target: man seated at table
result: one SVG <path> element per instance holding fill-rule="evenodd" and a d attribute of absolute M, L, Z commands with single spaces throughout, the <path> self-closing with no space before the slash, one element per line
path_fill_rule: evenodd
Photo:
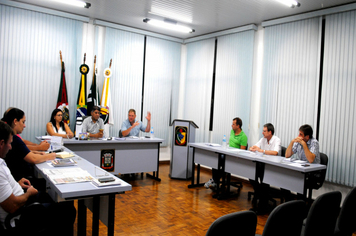
<path fill-rule="evenodd" d="M 31 184 L 29 180 L 23 178 L 16 182 L 5 162 L 4 159 L 8 151 L 12 149 L 13 131 L 8 125 L 1 121 L 0 122 L 0 223 L 8 230 L 11 230 L 4 225 L 7 216 L 11 213 L 14 214 L 26 205 L 32 202 L 45 199 L 38 196 L 38 191 Z M 25 221 L 20 219 L 21 225 L 19 226 L 16 221 L 9 221 L 12 227 L 17 228 L 17 231 L 10 231 L 8 235 L 36 235 L 40 232 L 35 231 L 40 229 L 42 234 L 40 235 L 70 235 L 73 231 L 73 224 L 75 220 L 76 211 L 72 202 L 57 203 L 51 202 L 41 202 L 44 208 L 31 208 L 33 209 L 43 209 L 43 214 L 36 214 L 39 212 L 26 212 L 30 215 L 34 214 L 34 217 L 30 218 Z M 30 211 L 29 208 L 23 209 L 23 211 Z M 58 222 L 60 222 L 60 227 L 58 227 Z"/>
<path fill-rule="evenodd" d="M 296 154 L 296 159 L 306 161 L 312 163 L 320 164 L 319 142 L 313 137 L 313 130 L 311 126 L 306 124 L 299 127 L 299 135 L 291 141 L 289 145 L 286 150 L 285 155 L 286 158 L 290 158 L 294 154 Z M 291 200 L 292 196 L 290 191 L 285 189 L 281 189 L 285 197 L 286 201 Z M 306 181 L 307 187 L 314 182 L 314 178 L 319 174 L 315 174 L 316 176 L 310 175 Z"/>
<path fill-rule="evenodd" d="M 279 155 L 281 150 L 281 142 L 279 138 L 274 135 L 274 127 L 270 122 L 264 125 L 262 133 L 264 137 L 259 140 L 255 145 L 250 148 L 250 151 L 258 152 L 262 154 L 271 155 Z M 262 212 L 268 207 L 268 193 L 269 185 L 263 184 L 264 168 L 264 164 L 260 162 L 257 162 L 256 165 L 257 181 L 250 179 L 250 182 L 254 188 L 254 193 L 253 206 L 252 210 Z M 259 201 L 257 207 L 257 200 Z"/>
<path fill-rule="evenodd" d="M 150 123 L 151 117 L 151 113 L 149 112 L 147 112 L 147 116 L 146 117 L 147 121 L 147 125 L 145 126 L 141 121 L 137 121 L 136 118 L 136 112 L 134 109 L 130 109 L 128 112 L 128 119 L 123 122 L 121 128 L 121 132 L 123 137 L 132 136 L 137 136 L 138 138 L 140 130 L 143 132 L 149 132 L 151 124 Z"/>
<path fill-rule="evenodd" d="M 237 117 L 233 119 L 232 125 L 232 129 L 230 133 L 229 143 L 229 147 L 237 148 L 246 150 L 247 146 L 247 140 L 248 140 L 246 135 L 242 129 L 242 120 L 238 117 Z M 213 168 L 212 171 L 212 179 L 211 179 L 203 185 L 207 188 L 210 188 L 214 190 L 217 188 L 217 183 L 216 185 L 217 180 L 221 178 L 219 171 Z"/>
<path fill-rule="evenodd" d="M 313 136 L 313 130 L 311 126 L 307 124 L 303 125 L 299 128 L 299 134 L 296 138 L 291 141 L 287 149 L 286 150 L 285 157 L 288 158 L 292 156 L 292 155 L 296 153 L 297 155 L 297 159 L 307 161 L 310 163 L 320 163 L 319 144 L 319 143 Z"/>
<path fill-rule="evenodd" d="M 89 137 L 96 138 L 102 138 L 104 134 L 104 123 L 102 119 L 100 117 L 100 108 L 97 106 L 93 106 L 92 110 L 91 111 L 91 117 L 87 117 L 83 122 L 82 127 L 82 133 L 89 133 Z"/>

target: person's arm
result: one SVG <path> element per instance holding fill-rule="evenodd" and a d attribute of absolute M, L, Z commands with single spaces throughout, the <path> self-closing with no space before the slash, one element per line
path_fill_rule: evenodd
<path fill-rule="evenodd" d="M 65 123 L 64 124 L 66 134 L 66 138 L 69 138 L 70 139 L 74 137 L 74 135 L 69 126 Z"/>
<path fill-rule="evenodd" d="M 241 144 L 240 149 L 246 150 L 247 146 L 242 146 Z"/>
<path fill-rule="evenodd" d="M 27 140 L 22 139 L 23 141 L 26 145 L 31 151 L 44 151 L 49 150 L 47 149 L 51 146 L 50 145 L 47 141 L 43 141 L 39 144 L 36 144 Z"/>
<path fill-rule="evenodd" d="M 316 156 L 315 154 L 310 151 L 308 147 L 306 142 L 303 140 L 302 139 L 299 143 L 303 146 L 304 152 L 306 157 L 309 162 L 309 163 L 313 163 Z"/>
<path fill-rule="evenodd" d="M 151 114 L 152 113 L 148 112 L 146 117 L 147 121 L 147 124 L 145 132 L 150 132 L 151 125 L 150 122 L 151 118 Z"/>
<path fill-rule="evenodd" d="M 139 122 L 138 121 L 136 122 L 131 126 L 125 130 L 122 130 L 121 128 L 122 134 L 124 137 L 128 136 L 131 130 L 138 125 L 139 125 Z"/>
<path fill-rule="evenodd" d="M 13 213 L 15 212 L 26 203 L 29 197 L 37 194 L 39 192 L 32 186 L 30 186 L 25 193 L 19 196 L 16 196 L 12 193 L 6 200 L 1 203 L 0 204 L 0 205 L 5 211 L 9 213 Z"/>
<path fill-rule="evenodd" d="M 290 143 L 286 150 L 285 155 L 286 159 L 287 158 L 291 157 L 294 153 L 292 149 L 293 149 L 293 146 L 296 141 L 299 137 L 298 137 L 294 139 L 290 142 Z"/>
<path fill-rule="evenodd" d="M 29 152 L 24 158 L 25 161 L 31 164 L 38 164 L 44 162 L 48 160 L 54 160 L 56 156 L 56 154 L 54 153 L 50 153 L 46 154 L 44 153 L 38 154 L 40 153 Z"/>

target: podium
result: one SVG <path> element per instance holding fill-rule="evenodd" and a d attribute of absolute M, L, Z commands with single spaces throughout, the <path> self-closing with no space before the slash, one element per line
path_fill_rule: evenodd
<path fill-rule="evenodd" d="M 171 150 L 170 171 L 170 175 L 169 173 L 170 178 L 183 179 L 188 179 L 192 177 L 192 167 L 193 149 L 189 150 L 188 143 L 192 143 L 195 142 L 195 129 L 199 128 L 193 121 L 176 119 L 170 124 L 173 128 L 173 134 Z"/>

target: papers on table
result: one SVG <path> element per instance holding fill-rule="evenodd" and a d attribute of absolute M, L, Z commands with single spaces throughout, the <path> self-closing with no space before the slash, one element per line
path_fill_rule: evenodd
<path fill-rule="evenodd" d="M 49 135 L 45 136 L 40 136 L 40 139 L 45 140 L 51 140 L 52 136 L 47 136 Z"/>
<path fill-rule="evenodd" d="M 64 152 L 57 152 L 56 154 L 56 158 L 64 159 L 65 158 L 74 157 L 74 154 L 72 153 L 67 152 L 63 151 Z"/>
<path fill-rule="evenodd" d="M 108 182 L 98 182 L 100 181 L 96 178 L 93 179 L 92 182 L 95 186 L 100 187 L 114 185 L 121 185 L 121 183 L 120 179 L 119 179 L 115 177 L 114 176 L 115 180 L 114 181 Z"/>
<path fill-rule="evenodd" d="M 206 143 L 206 145 L 213 147 L 220 147 L 221 145 L 220 144 L 210 143 Z"/>
<path fill-rule="evenodd" d="M 60 159 L 52 160 L 51 162 L 54 167 L 61 167 L 72 166 L 77 164 L 78 163 L 73 160 L 74 159 L 69 158 L 67 159 Z"/>
<path fill-rule="evenodd" d="M 47 175 L 50 180 L 55 184 L 75 183 L 82 182 L 92 181 L 93 177 L 86 171 L 80 168 L 63 168 L 49 169 L 43 168 L 42 170 L 45 175 Z"/>

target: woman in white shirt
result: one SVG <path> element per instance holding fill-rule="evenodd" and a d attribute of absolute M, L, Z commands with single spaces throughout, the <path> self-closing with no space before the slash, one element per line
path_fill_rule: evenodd
<path fill-rule="evenodd" d="M 63 112 L 59 109 L 54 109 L 51 116 L 50 122 L 48 122 L 46 127 L 47 131 L 48 134 L 52 136 L 59 136 L 65 138 L 69 138 L 67 139 L 73 138 L 73 134 L 69 127 L 66 123 L 63 122 Z"/>

